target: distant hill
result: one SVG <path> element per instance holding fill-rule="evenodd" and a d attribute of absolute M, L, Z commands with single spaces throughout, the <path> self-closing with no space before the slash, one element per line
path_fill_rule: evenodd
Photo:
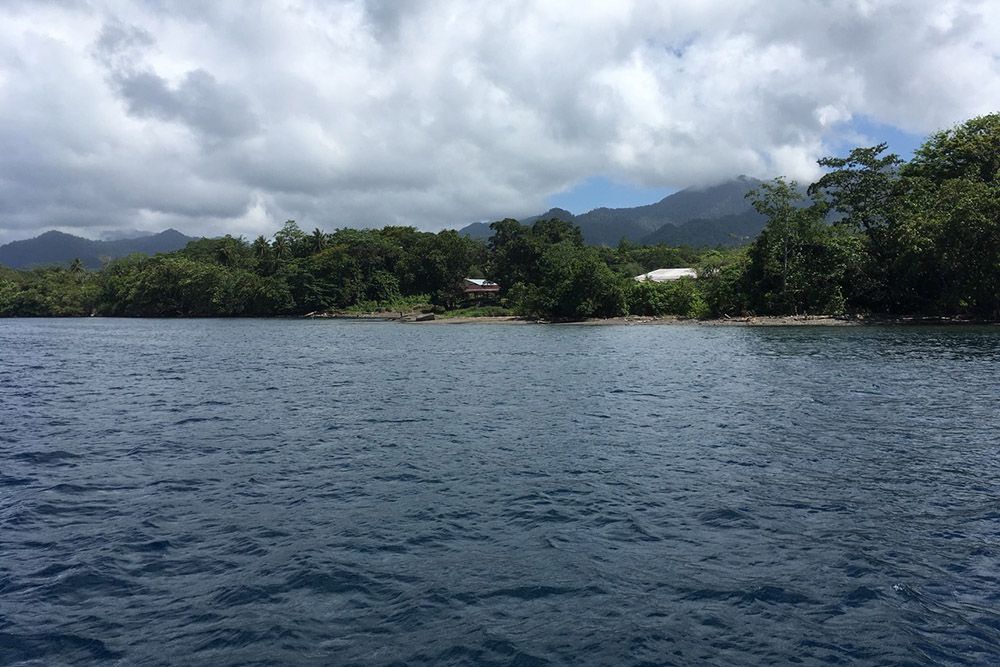
<path fill-rule="evenodd" d="M 519 222 L 524 225 L 532 225 L 539 220 L 547 220 L 555 218 L 566 221 L 573 222 L 577 222 L 577 216 L 564 209 L 558 208 L 553 208 L 542 214 L 520 219 Z M 491 223 L 485 222 L 474 222 L 459 230 L 459 234 L 476 239 L 487 240 L 492 236 L 493 232 L 490 228 Z"/>
<path fill-rule="evenodd" d="M 142 237 L 104 241 L 95 241 L 56 231 L 50 231 L 32 239 L 11 242 L 0 247 L 0 264 L 13 268 L 22 269 L 48 266 L 53 264 L 67 265 L 75 258 L 79 258 L 87 269 L 98 269 L 105 261 L 138 252 L 149 255 L 177 250 L 196 238 L 187 236 L 173 229 L 169 229 L 159 233 Z"/>
<path fill-rule="evenodd" d="M 474 239 L 478 239 L 485 240 L 491 237 L 493 232 L 490 228 L 491 223 L 483 222 L 474 222 L 459 230 L 459 233 L 464 236 L 468 236 Z"/>
<path fill-rule="evenodd" d="M 663 243 L 671 246 L 684 245 L 692 247 L 714 247 L 718 245 L 745 245 L 754 239 L 762 230 L 766 222 L 765 218 L 752 209 L 739 213 L 716 218 L 696 218 L 679 225 L 666 224 L 655 231 L 639 239 L 640 243 L 651 245 Z"/>
<path fill-rule="evenodd" d="M 570 222 L 576 222 L 578 217 L 565 209 L 557 208 L 553 208 L 540 215 L 524 219 L 521 222 L 526 225 L 532 225 L 539 220 L 544 220 L 557 219 Z"/>
<path fill-rule="evenodd" d="M 546 213 L 522 220 L 522 224 L 531 224 L 536 220 L 554 217 L 572 222 L 579 226 L 588 245 L 617 245 L 623 237 L 635 242 L 699 246 L 734 245 L 752 240 L 763 228 L 765 219 L 754 211 L 745 194 L 762 183 L 757 179 L 742 176 L 711 187 L 686 189 L 671 195 L 654 204 L 630 208 L 601 208 L 576 216 L 562 209 L 553 209 Z M 491 234 L 488 223 L 474 223 L 458 231 L 474 238 L 488 238 Z"/>

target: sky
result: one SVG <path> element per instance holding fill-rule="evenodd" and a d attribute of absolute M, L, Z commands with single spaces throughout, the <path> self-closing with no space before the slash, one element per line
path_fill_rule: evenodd
<path fill-rule="evenodd" d="M 681 188 L 706 186 L 739 175 L 812 181 L 820 174 L 816 159 L 886 140 L 904 158 L 930 134 L 1000 108 L 1000 2 L 987 0 L 272 0 L 5 0 L 0 6 L 0 244 L 56 229 L 90 238 L 171 228 L 193 235 L 270 236 L 289 218 L 307 230 L 410 224 L 428 232 L 496 219 L 536 215 L 555 205 L 579 214 L 598 207 L 650 204 Z"/>

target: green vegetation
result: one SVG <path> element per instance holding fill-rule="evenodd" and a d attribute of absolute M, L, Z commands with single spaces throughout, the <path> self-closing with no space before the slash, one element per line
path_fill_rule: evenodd
<path fill-rule="evenodd" d="M 290 220 L 269 240 L 262 236 L 251 242 L 229 236 L 190 242 L 183 249 L 148 257 L 137 253 L 88 272 L 79 260 L 65 267 L 17 271 L 0 267 L 0 316 L 282 316 L 328 311 L 363 312 L 424 311 L 476 316 L 512 313 L 534 318 L 569 319 L 631 315 L 698 317 L 862 313 L 1000 318 L 1000 114 L 993 113 L 931 136 L 908 163 L 885 153 L 885 144 L 853 150 L 847 158 L 825 158 L 819 163 L 829 171 L 803 195 L 795 183 L 777 179 L 748 193 L 755 210 L 769 220 L 761 234 L 746 247 L 707 249 L 635 244 L 623 239 L 617 247 L 585 247 L 579 227 L 559 219 L 539 220 L 529 227 L 509 218 L 490 224 L 492 235 L 485 244 L 448 230 L 433 235 L 408 227 L 306 233 Z M 462 290 L 462 278 L 483 276 L 501 285 L 500 304 L 468 303 Z M 632 277 L 652 269 L 696 266 L 699 277 L 665 283 L 635 282 Z"/>

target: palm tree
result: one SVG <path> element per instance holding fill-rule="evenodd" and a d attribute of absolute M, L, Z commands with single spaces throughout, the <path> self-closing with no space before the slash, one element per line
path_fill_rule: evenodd
<path fill-rule="evenodd" d="M 310 247 L 313 254 L 317 254 L 323 251 L 326 247 L 326 237 L 322 230 L 315 228 L 310 237 Z"/>
<path fill-rule="evenodd" d="M 253 250 L 255 258 L 262 261 L 271 258 L 271 247 L 266 238 L 261 234 L 253 243 Z"/>
<path fill-rule="evenodd" d="M 230 268 L 235 264 L 237 257 L 236 252 L 232 244 L 224 243 L 217 247 L 216 252 L 217 259 L 222 265 Z"/>
<path fill-rule="evenodd" d="M 77 257 L 70 262 L 69 269 L 70 274 L 76 277 L 78 283 L 82 283 L 85 275 L 85 268 L 81 260 Z"/>
<path fill-rule="evenodd" d="M 283 236 L 279 236 L 274 239 L 273 246 L 274 256 L 280 260 L 288 259 L 292 255 L 292 250 L 287 240 Z"/>

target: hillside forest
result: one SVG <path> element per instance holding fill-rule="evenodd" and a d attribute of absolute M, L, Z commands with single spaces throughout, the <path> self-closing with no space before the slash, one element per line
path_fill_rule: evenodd
<path fill-rule="evenodd" d="M 974 118 L 929 137 L 908 162 L 886 152 L 886 144 L 854 149 L 849 155 L 819 160 L 826 173 L 803 193 L 798 184 L 778 178 L 746 193 L 756 211 L 768 219 L 762 233 L 743 247 L 694 248 L 636 244 L 624 239 L 615 247 L 585 246 L 579 227 L 558 219 L 539 220 L 528 226 L 510 218 L 492 223 L 489 240 L 476 240 L 453 231 L 422 232 L 410 227 L 305 232 L 290 220 L 269 239 L 262 236 L 250 242 L 230 236 L 192 241 L 180 250 L 148 256 L 137 253 L 88 271 L 78 259 L 69 265 L 22 271 L 0 267 L 0 316 L 289 316 L 332 311 L 360 312 L 430 310 L 441 313 L 463 311 L 463 277 L 484 277 L 502 286 L 498 305 L 473 312 L 564 319 L 633 315 L 699 317 L 802 314 L 867 314 L 1000 318 L 1000 113 Z M 664 283 L 636 282 L 632 277 L 654 269 L 696 266 L 699 278 Z"/>

